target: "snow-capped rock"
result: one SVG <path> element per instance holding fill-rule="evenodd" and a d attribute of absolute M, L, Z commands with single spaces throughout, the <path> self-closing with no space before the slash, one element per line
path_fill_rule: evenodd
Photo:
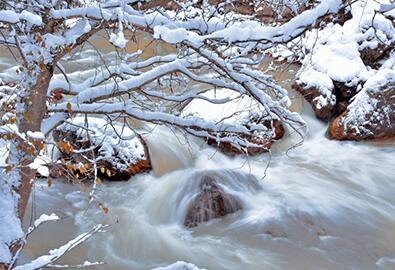
<path fill-rule="evenodd" d="M 84 117 L 75 117 L 58 128 L 54 133 L 54 138 L 58 145 L 62 158 L 67 163 L 62 165 L 72 171 L 74 175 L 78 174 L 78 176 L 91 177 L 94 160 L 96 160 L 98 176 L 105 179 L 112 180 L 127 180 L 134 175 L 151 169 L 149 158 L 148 150 L 143 139 L 128 126 L 121 122 L 114 121 L 110 123 L 106 120 L 102 118 L 88 117 L 86 122 Z"/>

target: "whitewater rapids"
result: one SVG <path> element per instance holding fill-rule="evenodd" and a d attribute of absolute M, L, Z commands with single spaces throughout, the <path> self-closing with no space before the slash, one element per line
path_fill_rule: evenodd
<path fill-rule="evenodd" d="M 144 136 L 150 149 L 154 170 L 150 173 L 137 176 L 127 182 L 104 183 L 96 192 L 98 201 L 110 209 L 107 215 L 95 204 L 87 208 L 88 194 L 78 188 L 57 182 L 49 189 L 43 181 L 36 189 L 34 195 L 36 213 L 55 211 L 65 219 L 57 225 L 48 225 L 33 235 L 25 252 L 25 258 L 36 256 L 99 223 L 110 224 L 107 232 L 95 236 L 84 246 L 64 259 L 64 263 L 78 263 L 87 258 L 91 261 L 105 261 L 105 265 L 95 269 L 149 269 L 182 260 L 193 263 L 201 268 L 216 270 L 254 270 L 359 269 L 364 270 L 395 269 L 395 145 L 390 143 L 378 145 L 359 143 L 330 141 L 325 136 L 325 125 L 314 119 L 309 108 L 305 108 L 304 118 L 307 122 L 308 128 L 303 145 L 287 152 L 298 140 L 297 136 L 290 136 L 274 148 L 272 153 L 249 159 L 241 158 L 231 159 L 208 147 L 199 140 L 184 137 L 164 127 L 156 127 L 151 134 Z M 221 180 L 221 186 L 241 201 L 243 209 L 222 219 L 215 220 L 191 229 L 186 229 L 183 225 L 188 203 L 198 190 L 197 179 L 208 172 L 216 174 Z"/>

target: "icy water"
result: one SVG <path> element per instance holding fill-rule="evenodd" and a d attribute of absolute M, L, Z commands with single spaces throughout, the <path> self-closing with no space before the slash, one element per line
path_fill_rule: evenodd
<path fill-rule="evenodd" d="M 38 217 L 41 213 L 56 212 L 63 219 L 56 224 L 45 224 L 31 236 L 21 261 L 36 257 L 66 242 L 74 236 L 88 230 L 97 223 L 109 224 L 107 232 L 95 235 L 91 240 L 65 257 L 61 263 L 76 264 L 85 260 L 106 262 L 97 270 L 148 269 L 182 260 L 194 263 L 199 267 L 214 270 L 306 270 L 310 269 L 345 270 L 395 269 L 395 143 L 373 144 L 329 141 L 325 135 L 326 126 L 313 117 L 310 107 L 295 93 L 293 109 L 302 113 L 308 127 L 303 145 L 292 150 L 287 150 L 300 141 L 298 137 L 290 135 L 275 145 L 271 154 L 265 154 L 252 158 L 229 158 L 208 147 L 200 140 L 185 137 L 170 129 L 157 127 L 144 136 L 151 152 L 153 172 L 140 175 L 127 182 L 105 183 L 98 187 L 96 202 L 89 206 L 87 189 L 55 181 L 50 189 L 45 181 L 38 181 L 32 197 L 33 202 L 24 221 L 26 227 L 29 223 L 31 213 Z M 192 229 L 186 229 L 183 225 L 188 203 L 197 192 L 199 179 L 206 174 L 217 175 L 223 189 L 240 199 L 243 209 L 222 219 L 215 220 Z M 84 78 L 98 63 L 91 50 L 86 50 L 80 58 L 64 63 L 66 70 L 73 71 L 86 66 L 86 73 L 77 72 L 71 76 L 76 82 Z M 165 53 L 172 50 L 148 41 L 140 46 L 152 50 L 146 54 Z M 293 74 L 289 70 L 275 75 L 281 80 L 292 79 Z M 12 77 L 12 66 L 5 66 L 1 71 Z M 99 202 L 110 209 L 106 215 L 98 206 Z M 109 51 L 105 57 L 111 62 L 113 52 Z"/>

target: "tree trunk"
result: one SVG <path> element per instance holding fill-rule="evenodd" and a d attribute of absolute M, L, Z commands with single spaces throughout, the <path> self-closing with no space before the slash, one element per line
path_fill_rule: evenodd
<path fill-rule="evenodd" d="M 47 93 L 50 81 L 53 75 L 53 68 L 45 67 L 41 72 L 40 76 L 37 78 L 37 82 L 33 87 L 30 93 L 28 105 L 25 108 L 25 116 L 22 120 L 19 129 L 21 133 L 25 133 L 28 131 L 40 131 L 41 127 L 41 124 L 46 112 L 46 101 Z M 22 145 L 21 149 L 22 159 L 20 159 L 21 171 L 20 169 L 21 183 L 18 189 L 18 193 L 21 195 L 18 205 L 18 213 L 21 220 L 23 219 L 25 211 L 29 198 L 32 186 L 34 182 L 36 172 L 28 167 L 26 166 L 34 161 L 39 151 L 35 151 L 34 154 L 29 154 Z"/>
<path fill-rule="evenodd" d="M 20 196 L 18 203 L 18 216 L 22 222 L 36 175 L 36 171 L 27 166 L 32 163 L 39 153 L 40 149 L 31 149 L 32 146 L 21 140 L 14 142 L 19 145 L 10 151 L 9 163 L 18 164 L 20 179 L 20 183 L 18 187 L 14 187 Z M 41 124 L 46 112 L 46 98 L 49 84 L 53 74 L 53 69 L 46 67 L 41 72 L 37 79 L 37 83 L 33 86 L 28 97 L 29 102 L 26 103 L 24 116 L 20 123 L 19 130 L 22 134 L 28 131 L 40 131 L 41 127 Z M 20 241 L 9 247 L 12 254 L 15 254 L 22 244 Z M 5 270 L 10 267 L 0 262 L 0 270 Z"/>

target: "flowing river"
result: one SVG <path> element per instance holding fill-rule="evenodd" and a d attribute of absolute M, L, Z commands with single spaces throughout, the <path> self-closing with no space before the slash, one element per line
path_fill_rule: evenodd
<path fill-rule="evenodd" d="M 149 269 L 182 260 L 193 263 L 199 267 L 214 270 L 305 270 L 312 269 L 329 270 L 358 269 L 362 270 L 395 269 L 395 143 L 361 143 L 332 141 L 325 138 L 326 125 L 315 119 L 309 105 L 295 93 L 291 93 L 295 96 L 293 108 L 301 113 L 308 126 L 303 145 L 290 150 L 301 138 L 291 134 L 273 146 L 273 152 L 250 158 L 230 158 L 205 145 L 202 141 L 184 136 L 166 127 L 156 127 L 145 135 L 152 159 L 153 172 L 139 175 L 126 182 L 102 183 L 96 192 L 98 202 L 88 206 L 88 189 L 55 181 L 50 188 L 44 180 L 37 182 L 25 222 L 26 227 L 31 220 L 31 214 L 38 216 L 42 213 L 56 212 L 63 219 L 55 224 L 45 224 L 31 236 L 23 255 L 22 262 L 43 254 L 99 223 L 109 224 L 106 232 L 97 234 L 86 243 L 62 259 L 61 263 L 76 264 L 85 260 L 106 262 L 94 269 L 132 270 Z M 185 228 L 182 223 L 187 210 L 187 203 L 198 191 L 198 179 L 207 173 L 217 175 L 221 180 L 221 186 L 241 202 L 242 210 L 221 219 L 214 220 L 191 229 Z M 110 209 L 106 215 L 96 204 L 101 203 Z M 288 71 L 279 75 L 292 78 L 294 73 Z"/>
<path fill-rule="evenodd" d="M 331 141 L 325 137 L 325 125 L 314 119 L 306 107 L 307 112 L 304 116 L 308 123 L 309 131 L 303 145 L 286 153 L 292 137 L 278 144 L 271 155 L 266 154 L 250 159 L 231 159 L 191 139 L 188 144 L 168 129 L 158 127 L 146 138 L 150 149 L 154 168 L 153 172 L 135 177 L 127 182 L 104 183 L 97 192 L 99 198 L 110 210 L 106 215 L 97 206 L 87 207 L 88 193 L 59 182 L 49 189 L 45 181 L 36 189 L 35 198 L 38 212 L 55 211 L 65 218 L 56 225 L 46 225 L 32 237 L 26 252 L 31 257 L 54 247 L 76 234 L 87 230 L 97 223 L 110 224 L 107 232 L 94 236 L 84 247 L 69 255 L 63 262 L 76 263 L 86 258 L 92 261 L 101 260 L 107 264 L 96 269 L 146 269 L 180 260 L 191 262 L 202 268 L 213 269 L 301 269 L 367 269 L 395 269 L 395 212 L 394 145 L 378 145 Z M 226 190 L 237 197 L 242 203 L 243 209 L 222 219 L 215 220 L 192 229 L 187 229 L 182 225 L 187 206 L 185 202 L 197 192 L 197 178 L 207 172 L 219 175 Z M 269 159 L 271 165 L 265 170 Z"/>

